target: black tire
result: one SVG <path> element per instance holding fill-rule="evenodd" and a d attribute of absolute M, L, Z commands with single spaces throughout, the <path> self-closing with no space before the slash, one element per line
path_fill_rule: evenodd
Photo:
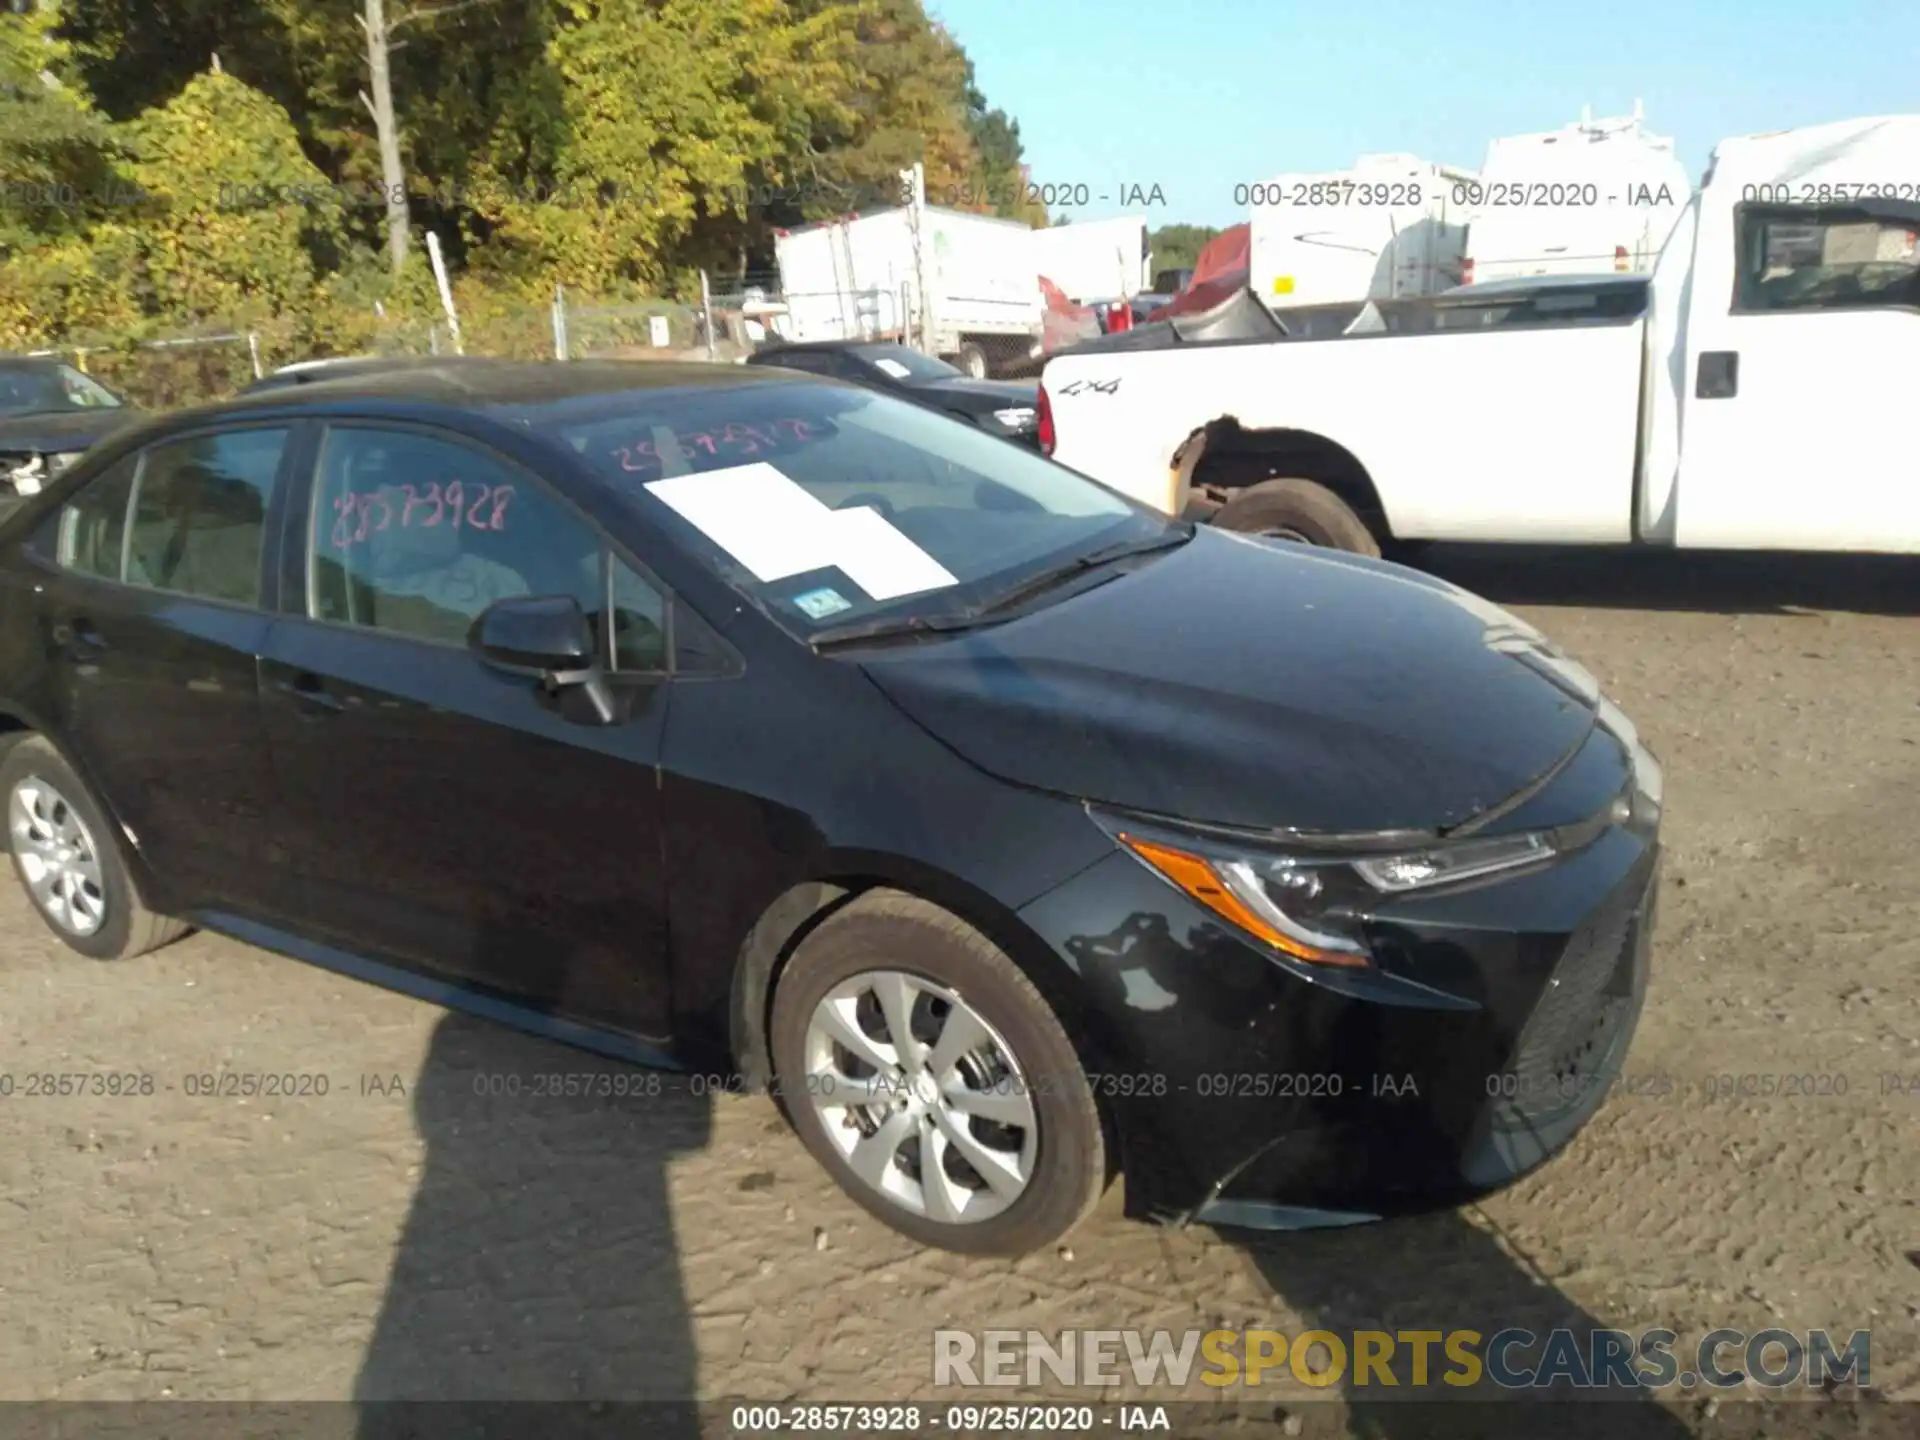
<path fill-rule="evenodd" d="M 47 740 L 35 734 L 10 745 L 0 763 L 0 803 L 7 809 L 7 848 L 23 890 L 49 930 L 68 947 L 91 958 L 105 960 L 125 959 L 154 950 L 188 932 L 185 923 L 151 912 L 140 899 L 122 855 L 116 831 L 71 766 Z M 28 884 L 13 823 L 13 799 L 18 785 L 37 780 L 59 796 L 83 825 L 97 865 L 102 913 L 98 927 L 82 935 L 51 916 Z"/>
<path fill-rule="evenodd" d="M 971 378 L 982 379 L 989 377 L 990 369 L 988 358 L 983 348 L 971 341 L 962 344 L 951 358 L 950 362 Z"/>
<path fill-rule="evenodd" d="M 1378 539 L 1349 505 L 1325 486 L 1309 480 L 1285 478 L 1265 481 L 1238 492 L 1212 517 L 1214 526 L 1242 533 L 1275 535 L 1379 559 L 1381 552 Z"/>
<path fill-rule="evenodd" d="M 803 1142 L 846 1193 L 879 1219 L 922 1244 L 965 1254 L 1018 1256 L 1052 1245 L 1073 1230 L 1098 1202 L 1107 1180 L 1105 1140 L 1097 1104 L 1072 1042 L 1036 986 L 997 946 L 948 911 L 897 891 L 873 891 L 854 900 L 822 923 L 801 945 L 777 980 L 769 1037 L 778 1093 Z M 1038 1132 L 1035 1163 L 1023 1193 L 1001 1212 L 971 1223 L 943 1222 L 895 1203 L 860 1178 L 835 1146 L 807 1090 L 806 1037 L 816 1007 L 838 985 L 870 970 L 904 972 L 959 994 L 1003 1039 L 1025 1074 Z"/>

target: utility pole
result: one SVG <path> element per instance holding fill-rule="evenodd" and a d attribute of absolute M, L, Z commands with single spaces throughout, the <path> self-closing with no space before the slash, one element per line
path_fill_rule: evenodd
<path fill-rule="evenodd" d="M 409 216 L 398 129 L 395 116 L 390 69 L 391 31 L 386 14 L 386 0 L 364 0 L 364 13 L 359 20 L 366 37 L 370 89 L 360 92 L 360 98 L 374 122 L 382 166 L 382 187 L 388 230 L 388 255 L 391 273 L 397 278 L 404 268 L 409 242 Z"/>

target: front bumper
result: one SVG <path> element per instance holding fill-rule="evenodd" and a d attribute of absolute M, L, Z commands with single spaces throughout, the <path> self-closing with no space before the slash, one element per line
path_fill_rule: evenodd
<path fill-rule="evenodd" d="M 1089 1003 L 1082 1019 L 1099 1093 L 1119 1129 L 1130 1215 L 1166 1220 L 1275 1227 L 1344 1223 L 1454 1203 L 1508 1183 L 1556 1153 L 1600 1106 L 1628 1048 L 1645 992 L 1660 851 L 1654 826 L 1639 821 L 1607 827 L 1591 844 L 1526 875 L 1396 900 L 1377 909 L 1366 930 L 1378 967 L 1303 976 L 1118 852 L 1021 913 L 1078 974 Z"/>

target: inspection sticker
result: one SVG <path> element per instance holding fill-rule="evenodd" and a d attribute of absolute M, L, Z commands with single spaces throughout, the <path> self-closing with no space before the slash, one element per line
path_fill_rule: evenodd
<path fill-rule="evenodd" d="M 811 619 L 820 620 L 852 608 L 852 603 L 832 588 L 819 588 L 794 597 L 792 603 Z"/>
<path fill-rule="evenodd" d="M 776 468 L 762 461 L 648 482 L 644 488 L 709 537 L 760 580 L 770 582 L 834 566 L 875 601 L 956 585 L 957 578 L 871 507 L 832 510 Z"/>
<path fill-rule="evenodd" d="M 896 360 L 888 358 L 878 358 L 873 361 L 874 365 L 890 376 L 897 379 L 906 379 L 910 377 L 911 373 L 910 369 Z"/>

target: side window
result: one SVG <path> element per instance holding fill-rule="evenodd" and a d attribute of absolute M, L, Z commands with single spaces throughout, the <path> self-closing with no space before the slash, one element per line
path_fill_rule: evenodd
<path fill-rule="evenodd" d="M 127 521 L 138 457 L 129 455 L 79 492 L 62 508 L 56 559 L 61 566 L 76 572 L 113 580 L 120 580 Z"/>
<path fill-rule="evenodd" d="M 667 669 L 667 642 L 664 600 L 660 593 L 619 559 L 611 557 L 611 628 L 613 660 L 615 671 L 657 673 Z"/>
<path fill-rule="evenodd" d="M 1874 217 L 1860 211 L 1805 210 L 1799 211 L 1743 211 L 1741 216 L 1739 309 L 1750 311 L 1788 311 L 1920 306 L 1920 221 Z"/>
<path fill-rule="evenodd" d="M 799 351 L 792 354 L 778 355 L 770 359 L 768 363 L 787 369 L 822 375 L 832 375 L 836 373 L 831 355 L 825 352 L 811 351 Z"/>
<path fill-rule="evenodd" d="M 473 620 L 494 602 L 514 596 L 570 596 L 595 618 L 606 608 L 601 541 L 591 526 L 523 473 L 462 442 L 419 432 L 356 426 L 330 427 L 322 444 L 314 490 L 309 547 L 309 611 L 315 617 L 443 643 L 464 644 Z"/>
<path fill-rule="evenodd" d="M 126 582 L 197 597 L 243 604 L 258 604 L 266 515 L 289 432 L 284 429 L 245 429 L 194 437 L 158 445 L 146 452 L 136 486 L 125 572 Z"/>

